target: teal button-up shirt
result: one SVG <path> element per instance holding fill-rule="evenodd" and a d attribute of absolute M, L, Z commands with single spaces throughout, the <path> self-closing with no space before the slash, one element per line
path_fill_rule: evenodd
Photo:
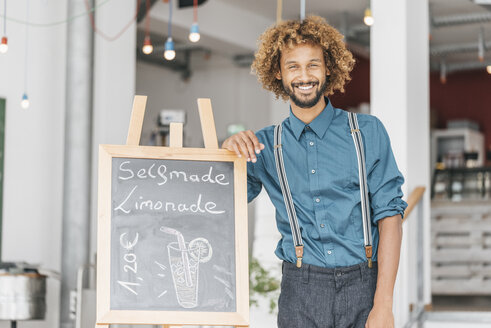
<path fill-rule="evenodd" d="M 357 158 L 356 151 L 350 131 L 347 112 L 333 107 L 326 98 L 327 104 L 324 110 L 307 126 L 290 111 L 290 115 L 283 123 L 282 146 L 286 172 L 301 230 L 304 247 L 303 263 L 330 268 L 354 265 L 366 261 L 364 245 Z M 377 249 L 379 238 L 377 220 L 403 213 L 408 204 L 401 199 L 403 195 L 401 189 L 404 179 L 398 168 L 392 152 L 388 135 L 382 123 L 375 116 L 358 114 L 358 121 L 363 139 L 366 157 L 367 176 L 371 211 L 373 244 L 373 260 L 377 260 Z M 255 133 L 265 148 L 258 156 L 257 163 L 248 163 L 248 202 L 252 201 L 259 193 L 264 186 L 276 209 L 276 223 L 282 237 L 277 246 L 275 254 L 282 260 L 295 263 L 296 259 L 289 222 L 278 179 L 274 157 L 274 126 L 269 126 Z"/>

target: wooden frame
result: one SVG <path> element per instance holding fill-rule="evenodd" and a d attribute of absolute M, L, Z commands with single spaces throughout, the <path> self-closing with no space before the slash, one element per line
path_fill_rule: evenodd
<path fill-rule="evenodd" d="M 97 325 L 122 324 L 194 325 L 206 325 L 249 326 L 249 301 L 247 223 L 247 203 L 246 164 L 245 160 L 226 150 L 216 149 L 181 148 L 171 147 L 149 147 L 130 145 L 123 146 L 115 145 L 101 145 L 99 149 L 99 205 L 98 224 L 97 319 Z M 110 273 L 111 227 L 112 212 L 111 203 L 111 193 L 112 159 L 117 157 L 130 158 L 160 159 L 198 161 L 218 161 L 234 163 L 234 197 L 235 219 L 235 248 L 236 270 L 236 312 L 149 311 L 115 310 L 110 310 Z"/>

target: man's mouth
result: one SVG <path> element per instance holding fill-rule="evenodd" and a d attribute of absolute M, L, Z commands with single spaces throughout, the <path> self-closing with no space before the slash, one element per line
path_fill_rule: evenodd
<path fill-rule="evenodd" d="M 313 89 L 317 84 L 318 86 L 318 82 L 311 82 L 307 83 L 296 83 L 292 84 L 293 86 L 293 87 L 297 88 L 302 91 L 309 91 Z"/>

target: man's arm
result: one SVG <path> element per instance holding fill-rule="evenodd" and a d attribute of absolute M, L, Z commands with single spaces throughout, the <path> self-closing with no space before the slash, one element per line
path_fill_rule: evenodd
<path fill-rule="evenodd" d="M 223 142 L 222 147 L 223 149 L 227 149 L 236 153 L 240 157 L 243 155 L 249 163 L 247 163 L 247 188 L 248 202 L 251 202 L 260 192 L 262 188 L 262 182 L 257 177 L 255 172 L 257 168 L 255 168 L 257 160 L 256 154 L 258 154 L 265 148 L 264 144 L 260 143 L 256 135 L 250 130 L 240 132 L 228 138 Z"/>
<path fill-rule="evenodd" d="M 377 285 L 374 300 L 374 305 L 369 315 L 366 325 L 367 328 L 390 328 L 394 327 L 394 319 L 392 311 L 393 299 L 393 293 L 399 262 L 402 237 L 402 223 L 401 214 L 378 220 L 379 237 L 378 256 L 378 270 Z"/>

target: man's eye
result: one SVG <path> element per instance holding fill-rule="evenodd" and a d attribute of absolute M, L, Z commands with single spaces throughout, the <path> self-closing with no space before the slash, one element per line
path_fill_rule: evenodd
<path fill-rule="evenodd" d="M 296 65 L 292 65 L 287 67 L 289 68 L 287 69 L 294 69 L 298 67 Z"/>

